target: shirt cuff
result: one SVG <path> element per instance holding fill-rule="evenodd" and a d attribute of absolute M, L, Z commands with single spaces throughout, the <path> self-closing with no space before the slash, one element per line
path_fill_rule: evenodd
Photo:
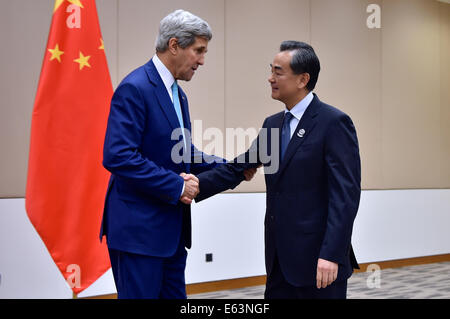
<path fill-rule="evenodd" d="M 182 196 L 184 192 L 185 187 L 185 183 L 183 179 L 183 185 L 179 198 L 181 199 Z"/>

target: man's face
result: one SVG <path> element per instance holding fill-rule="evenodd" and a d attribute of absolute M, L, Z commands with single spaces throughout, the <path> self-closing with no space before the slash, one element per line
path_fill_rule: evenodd
<path fill-rule="evenodd" d="M 294 74 L 290 66 L 292 56 L 290 51 L 284 51 L 277 54 L 274 59 L 271 65 L 271 75 L 268 80 L 271 86 L 272 90 L 272 98 L 280 101 L 288 105 L 298 97 L 301 81 L 301 75 Z"/>
<path fill-rule="evenodd" d="M 208 41 L 204 38 L 200 37 L 196 37 L 194 44 L 184 49 L 178 46 L 178 53 L 176 57 L 176 65 L 175 78 L 181 80 L 190 81 L 198 67 L 204 64 L 204 60 L 207 49 Z"/>

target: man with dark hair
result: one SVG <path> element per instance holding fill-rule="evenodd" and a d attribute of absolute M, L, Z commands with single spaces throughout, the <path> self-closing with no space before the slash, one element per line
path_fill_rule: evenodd
<path fill-rule="evenodd" d="M 272 98 L 285 103 L 285 110 L 268 117 L 264 122 L 262 132 L 249 150 L 234 161 L 198 175 L 200 192 L 196 200 L 201 200 L 227 189 L 243 179 L 242 174 L 244 169 L 264 165 L 266 169 L 270 163 L 264 162 L 260 155 L 274 149 L 272 144 L 280 142 L 275 155 L 280 155 L 280 167 L 273 173 L 265 171 L 267 203 L 265 221 L 265 257 L 267 276 L 265 298 L 346 298 L 347 281 L 355 268 L 359 268 L 351 245 L 351 234 L 360 199 L 360 159 L 356 130 L 349 116 L 334 107 L 321 102 L 313 92 L 320 70 L 320 63 L 312 47 L 304 42 L 284 41 L 271 66 L 271 75 L 268 79 L 272 90 Z M 281 138 L 272 138 L 279 133 Z M 251 163 L 252 158 L 258 159 Z"/>
<path fill-rule="evenodd" d="M 280 52 L 285 52 L 287 51 L 292 52 L 292 57 L 291 61 L 290 66 L 294 74 L 309 73 L 310 79 L 307 84 L 306 87 L 309 92 L 313 91 L 317 82 L 320 69 L 320 63 L 312 47 L 308 44 L 303 42 L 293 41 L 284 41 L 280 47 Z"/>

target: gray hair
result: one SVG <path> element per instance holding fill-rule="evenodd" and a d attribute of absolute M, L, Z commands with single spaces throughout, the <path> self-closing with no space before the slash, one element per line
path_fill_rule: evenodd
<path fill-rule="evenodd" d="M 212 32 L 210 27 L 207 22 L 189 12 L 180 9 L 171 13 L 161 20 L 159 29 L 159 33 L 156 42 L 156 52 L 163 52 L 167 50 L 169 41 L 172 38 L 176 38 L 181 48 L 186 48 L 194 43 L 196 37 L 202 37 L 210 41 L 212 37 Z"/>

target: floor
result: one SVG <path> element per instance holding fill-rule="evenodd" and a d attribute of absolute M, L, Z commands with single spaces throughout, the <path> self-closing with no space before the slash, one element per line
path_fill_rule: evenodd
<path fill-rule="evenodd" d="M 450 262 L 438 263 L 380 270 L 376 265 L 368 272 L 360 273 L 356 273 L 349 279 L 348 284 L 347 298 L 352 299 L 450 299 Z M 262 299 L 264 292 L 264 286 L 255 286 L 246 288 L 230 290 L 226 290 L 207 293 L 189 295 L 187 299 Z"/>

